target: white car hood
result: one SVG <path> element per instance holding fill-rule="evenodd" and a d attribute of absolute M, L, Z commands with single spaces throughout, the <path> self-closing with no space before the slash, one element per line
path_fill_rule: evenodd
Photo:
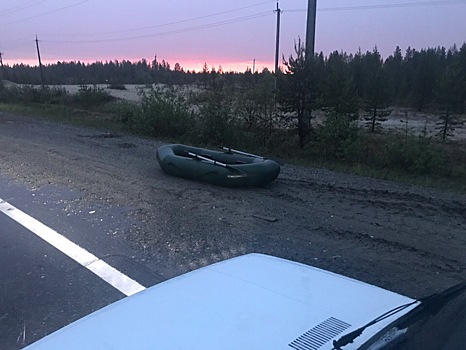
<path fill-rule="evenodd" d="M 332 349 L 332 341 L 364 325 L 392 308 L 415 301 L 409 298 L 377 287 L 309 266 L 261 254 L 249 254 L 208 266 L 172 279 L 110 305 L 71 324 L 29 346 L 27 350 L 82 349 L 197 349 L 201 350 L 250 349 L 296 349 L 300 350 L 317 349 Z M 365 330 L 362 335 L 344 349 L 356 349 L 375 334 L 394 320 L 414 308 L 416 304 Z"/>

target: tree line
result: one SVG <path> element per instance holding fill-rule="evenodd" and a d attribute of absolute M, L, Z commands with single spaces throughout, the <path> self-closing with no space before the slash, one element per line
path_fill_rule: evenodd
<path fill-rule="evenodd" d="M 287 157 L 299 154 L 307 159 L 336 162 L 404 172 L 421 175 L 431 174 L 466 179 L 466 151 L 459 147 L 449 147 L 447 143 L 455 128 L 464 122 L 464 111 L 466 96 L 466 43 L 459 48 L 430 48 L 418 50 L 408 48 L 404 55 L 398 47 L 388 58 L 383 59 L 377 49 L 363 53 L 349 54 L 335 51 L 325 57 L 321 52 L 308 59 L 302 44 L 299 40 L 295 46 L 295 53 L 283 60 L 283 69 L 276 75 L 266 69 L 261 72 L 227 72 L 205 66 L 201 72 L 185 71 L 178 63 L 172 68 L 169 63 L 155 59 L 150 63 L 144 60 L 134 63 L 128 61 L 85 64 L 77 62 L 59 63 L 45 67 L 44 75 L 48 84 L 81 84 L 78 96 L 70 98 L 64 90 L 47 87 L 43 89 L 24 87 L 19 93 L 0 87 L 0 101 L 39 102 L 72 104 L 90 107 L 103 104 L 109 100 L 104 89 L 95 86 L 91 88 L 85 84 L 106 84 L 110 87 L 128 83 L 141 84 L 139 103 L 117 102 L 112 113 L 116 122 L 135 133 L 176 141 L 214 146 L 221 145 L 280 154 Z M 383 133 L 382 125 L 393 107 L 407 107 L 438 114 L 437 138 L 431 139 L 426 132 L 416 135 L 407 130 L 401 134 Z M 24 84 L 40 84 L 40 73 L 37 67 L 17 65 L 3 68 L 3 79 Z M 154 83 L 164 83 L 166 88 L 155 88 Z"/>
<path fill-rule="evenodd" d="M 364 53 L 360 51 L 354 54 L 335 51 L 325 57 L 322 52 L 313 58 L 313 75 L 309 83 L 318 100 L 333 98 L 344 93 L 351 93 L 361 101 L 372 99 L 375 106 L 380 100 L 382 106 L 387 104 L 399 106 L 413 107 L 420 111 L 430 106 L 448 103 L 454 104 L 455 111 L 461 107 L 461 97 L 464 101 L 465 88 L 464 73 L 466 65 L 466 43 L 458 49 L 455 45 L 448 49 L 441 47 L 416 50 L 409 47 L 404 54 L 398 46 L 388 58 L 383 59 L 376 48 Z M 45 65 L 43 69 L 45 84 L 57 85 L 74 84 L 142 84 L 162 83 L 172 85 L 195 84 L 206 84 L 209 79 L 219 74 L 229 76 L 229 80 L 238 83 L 248 79 L 247 75 L 252 73 L 249 69 L 244 72 L 223 72 L 221 66 L 217 69 L 204 65 L 202 72 L 186 71 L 177 63 L 172 67 L 166 60 L 159 61 L 156 56 L 151 63 L 144 59 L 134 62 L 125 60 L 88 63 L 76 62 L 61 62 Z M 2 69 L 2 79 L 21 84 L 41 84 L 40 67 L 21 64 L 10 65 L 5 65 Z M 447 96 L 439 96 L 446 84 L 455 96 L 449 97 L 458 101 L 446 101 Z M 304 59 L 304 54 L 297 52 L 294 60 Z M 262 75 L 272 74 L 265 69 L 254 74 Z M 284 70 L 288 69 L 290 61 L 284 58 Z M 329 79 L 333 80 L 335 86 L 325 81 Z M 344 81 L 348 91 L 342 91 Z M 454 82 L 457 76 L 461 78 Z"/>
<path fill-rule="evenodd" d="M 98 61 L 91 63 L 84 63 L 79 61 L 63 62 L 59 62 L 52 64 L 43 65 L 43 69 L 44 83 L 48 85 L 111 84 L 119 85 L 124 84 L 138 84 L 140 85 L 158 83 L 174 85 L 191 84 L 201 81 L 206 74 L 217 74 L 215 67 L 209 68 L 205 63 L 202 72 L 186 70 L 177 62 L 173 67 L 166 60 L 158 61 L 156 55 L 151 63 L 144 58 L 136 62 L 132 62 L 127 60 L 102 61 Z M 38 66 L 33 66 L 22 64 L 15 64 L 11 66 L 6 65 L 1 68 L 1 79 L 10 81 L 19 84 L 32 84 L 37 85 L 42 83 L 40 69 Z M 225 74 L 237 75 L 241 75 L 241 73 L 230 72 Z M 223 74 L 220 66 L 217 73 Z"/>
<path fill-rule="evenodd" d="M 463 114 L 466 97 L 466 43 L 459 49 L 455 46 L 447 50 L 443 48 L 431 48 L 418 51 L 409 47 L 403 57 L 399 47 L 384 61 L 376 48 L 365 53 L 359 52 L 354 55 L 349 55 L 335 51 L 325 58 L 322 53 L 306 60 L 304 47 L 298 42 L 295 49 L 296 53 L 285 62 L 285 74 L 281 75 L 282 86 L 279 90 L 282 105 L 295 113 L 301 145 L 304 144 L 312 126 L 312 110 L 321 109 L 334 116 L 351 121 L 358 117 L 361 109 L 365 111 L 364 117 L 371 132 L 376 132 L 380 127 L 380 123 L 386 120 L 393 106 L 414 108 L 419 111 L 427 110 L 441 112 L 442 133 L 441 137 L 444 142 L 452 131 L 461 121 L 457 120 L 457 116 Z"/>

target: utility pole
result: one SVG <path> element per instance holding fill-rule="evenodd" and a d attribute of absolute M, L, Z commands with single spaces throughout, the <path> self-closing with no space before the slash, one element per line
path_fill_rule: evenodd
<path fill-rule="evenodd" d="M 0 64 L 1 68 L 0 73 L 0 80 L 3 80 L 4 76 L 3 61 L 2 57 L 3 53 L 1 51 L 0 54 Z"/>
<path fill-rule="evenodd" d="M 316 8 L 317 0 L 308 0 L 308 12 L 307 19 L 306 42 L 306 57 L 312 58 L 314 56 L 315 42 L 315 38 L 316 16 Z"/>
<path fill-rule="evenodd" d="M 45 87 L 43 73 L 42 65 L 41 60 L 39 46 L 39 42 L 36 34 L 36 39 L 35 39 L 37 51 L 39 64 L 41 77 L 42 88 L 44 88 Z"/>
<path fill-rule="evenodd" d="M 253 67 L 252 72 L 254 75 L 255 71 L 255 61 L 256 61 L 254 57 L 253 62 Z"/>
<path fill-rule="evenodd" d="M 277 16 L 276 35 L 276 41 L 275 60 L 275 66 L 274 68 L 275 76 L 277 76 L 279 67 L 279 47 L 280 27 L 280 15 L 282 11 L 279 9 L 279 5 L 278 0 L 277 1 L 276 10 L 273 12 L 276 12 Z"/>

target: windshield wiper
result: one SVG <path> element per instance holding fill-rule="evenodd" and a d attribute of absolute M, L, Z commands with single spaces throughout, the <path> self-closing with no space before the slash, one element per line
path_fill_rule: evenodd
<path fill-rule="evenodd" d="M 365 325 L 343 336 L 339 339 L 333 342 L 333 350 L 342 350 L 341 348 L 351 343 L 359 336 L 360 336 L 365 329 L 393 315 L 419 302 L 416 300 L 414 301 L 394 308 L 379 316 Z"/>
<path fill-rule="evenodd" d="M 333 340 L 333 350 L 342 350 L 343 347 L 351 343 L 362 334 L 365 329 L 417 303 L 420 303 L 420 305 L 408 313 L 404 319 L 400 323 L 400 328 L 404 328 L 428 314 L 429 315 L 435 314 L 447 303 L 465 290 L 466 290 L 466 282 L 462 282 L 445 290 L 445 291 L 439 293 L 435 293 L 431 295 L 397 307 L 390 310 L 361 327 L 343 336 L 337 340 Z"/>

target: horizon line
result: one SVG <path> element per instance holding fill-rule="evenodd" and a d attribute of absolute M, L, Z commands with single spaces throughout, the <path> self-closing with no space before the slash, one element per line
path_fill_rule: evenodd
<path fill-rule="evenodd" d="M 178 63 L 184 72 L 188 71 L 197 73 L 203 71 L 204 64 L 208 66 L 211 72 L 213 68 L 218 72 L 220 69 L 224 72 L 244 72 L 252 69 L 255 64 L 254 71 L 256 72 L 260 72 L 267 68 L 269 71 L 273 70 L 274 65 L 272 61 L 255 60 L 247 61 L 227 61 L 216 65 L 212 65 L 205 61 L 201 63 L 199 60 L 188 60 L 170 61 L 166 58 L 161 60 L 157 60 L 158 63 L 166 62 L 170 66 L 170 70 L 174 70 L 175 65 Z M 112 59 L 90 59 L 52 60 L 48 59 L 42 60 L 42 66 L 45 67 L 52 65 L 56 65 L 60 63 L 79 63 L 89 65 L 96 63 L 123 62 L 130 62 L 134 64 L 145 61 L 150 65 L 152 65 L 153 59 L 149 60 L 145 58 L 116 58 Z M 31 67 L 39 67 L 39 63 L 37 59 L 15 59 L 10 62 L 3 62 L 3 65 L 11 68 L 15 65 L 23 65 Z"/>

